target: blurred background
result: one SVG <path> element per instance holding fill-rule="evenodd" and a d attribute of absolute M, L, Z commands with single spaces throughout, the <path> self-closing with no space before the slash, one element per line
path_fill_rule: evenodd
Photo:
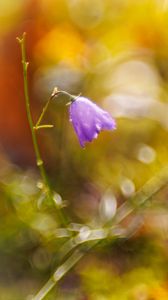
<path fill-rule="evenodd" d="M 48 205 L 42 191 L 39 173 L 35 166 L 35 160 L 25 107 L 20 48 L 15 38 L 26 32 L 26 44 L 27 58 L 30 63 L 28 72 L 32 114 L 35 122 L 55 86 L 75 95 L 81 93 L 92 100 L 111 113 L 117 122 L 117 130 L 113 132 L 104 132 L 84 149 L 81 149 L 69 119 L 65 98 L 61 96 L 51 103 L 44 121 L 54 125 L 54 129 L 44 129 L 39 132 L 38 139 L 49 177 L 54 190 L 55 206 L 59 203 L 63 205 L 73 225 L 82 224 L 98 228 L 115 214 L 117 206 L 126 201 L 150 178 L 158 172 L 168 162 L 168 1 L 163 0 L 7 0 L 0 3 L 0 167 L 0 300 L 28 300 L 45 282 L 54 271 L 59 260 L 60 250 L 67 237 L 58 228 L 55 208 Z M 141 226 L 135 226 L 131 236 L 111 241 L 106 241 L 87 255 L 45 299 L 102 300 L 168 300 L 168 207 L 167 202 L 168 188 L 164 187 L 148 204 L 145 210 L 138 215 L 141 219 Z M 127 229 L 128 219 L 124 225 Z"/>

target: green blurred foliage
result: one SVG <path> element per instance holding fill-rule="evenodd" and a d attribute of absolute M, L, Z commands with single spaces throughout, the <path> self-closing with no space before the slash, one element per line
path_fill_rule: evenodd
<path fill-rule="evenodd" d="M 0 34 L 1 38 L 0 53 L 1 72 L 0 77 L 1 98 L 0 103 L 0 133 L 1 139 L 0 168 L 0 187 L 1 191 L 0 212 L 0 300 L 30 299 L 31 294 L 37 291 L 54 270 L 60 258 L 60 250 L 67 238 L 65 231 L 60 231 L 58 226 L 56 208 L 59 202 L 63 205 L 72 223 L 83 223 L 93 227 L 101 227 L 103 201 L 110 198 L 114 206 L 116 200 L 118 206 L 125 201 L 129 201 L 129 197 L 166 164 L 168 159 L 167 117 L 168 109 L 168 1 L 154 0 L 41 0 L 11 1 L 0 1 Z M 143 225 L 129 241 L 122 239 L 115 243 L 107 242 L 88 256 L 45 299 L 112 300 L 168 300 L 167 267 L 168 263 L 167 238 L 168 226 L 167 187 L 149 202 L 143 217 Z M 99 104 L 111 113 L 117 119 L 117 130 L 113 132 L 104 132 L 83 150 L 79 145 L 69 119 L 65 98 L 61 97 L 50 105 L 45 121 L 53 124 L 55 128 L 42 130 L 39 134 L 39 140 L 43 155 L 55 194 L 55 204 L 47 203 L 38 172 L 35 168 L 34 158 L 24 105 L 20 51 L 15 38 L 23 32 L 27 31 L 27 53 L 30 64 L 29 73 L 29 84 L 33 116 L 36 120 L 45 102 L 55 86 L 77 95 L 81 93 Z"/>

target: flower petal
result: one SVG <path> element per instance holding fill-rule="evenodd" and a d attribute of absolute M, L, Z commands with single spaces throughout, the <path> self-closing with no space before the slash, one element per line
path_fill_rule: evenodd
<path fill-rule="evenodd" d="M 115 129 L 115 122 L 108 112 L 105 111 L 100 108 L 94 103 L 92 102 L 88 99 L 84 97 L 78 97 L 76 100 L 71 103 L 70 108 L 70 121 L 72 121 L 73 126 L 77 135 L 81 146 L 84 147 L 86 141 L 91 142 L 95 137 L 96 139 L 101 130 L 111 130 Z"/>

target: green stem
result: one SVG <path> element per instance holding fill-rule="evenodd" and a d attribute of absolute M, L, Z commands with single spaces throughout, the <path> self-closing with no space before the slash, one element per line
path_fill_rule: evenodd
<path fill-rule="evenodd" d="M 34 128 L 35 129 L 50 128 L 54 126 L 52 125 L 41 125 L 42 120 L 48 108 L 50 103 L 53 98 L 58 96 L 62 94 L 67 96 L 72 100 L 70 101 L 74 101 L 81 95 L 77 96 L 72 95 L 65 91 L 61 91 L 60 89 L 60 91 L 55 87 L 50 97 L 46 103 L 43 109 L 42 108 L 42 112 L 39 117 Z"/>
<path fill-rule="evenodd" d="M 28 88 L 28 82 L 27 73 L 28 63 L 26 60 L 25 41 L 25 34 L 24 32 L 22 38 L 17 38 L 21 47 L 22 63 L 23 69 L 24 87 L 24 91 L 26 106 L 27 115 L 30 128 L 32 137 L 33 144 L 35 152 L 36 160 L 37 168 L 38 166 L 45 188 L 47 197 L 50 202 L 54 201 L 53 200 L 53 196 L 52 193 L 44 167 L 44 163 L 41 156 L 37 140 L 36 134 L 36 130 L 34 126 L 30 108 L 30 104 Z M 60 211 L 61 210 L 57 210 L 58 216 L 61 222 L 65 223 L 65 219 L 62 215 Z M 48 101 L 45 107 L 47 106 L 48 108 L 49 101 Z M 43 116 L 47 108 L 46 108 L 42 115 L 43 118 Z M 51 98 L 48 100 L 51 100 L 52 96 Z"/>
<path fill-rule="evenodd" d="M 48 124 L 45 124 L 41 125 L 37 125 L 39 126 L 35 125 L 34 127 L 34 130 L 45 129 L 52 128 L 55 126 Z"/>
<path fill-rule="evenodd" d="M 39 128 L 38 129 L 41 127 L 42 128 L 41 126 L 44 126 L 42 125 L 40 125 L 45 114 L 48 108 L 51 101 L 54 97 L 58 97 L 57 96 L 62 94 L 67 96 L 71 98 L 70 99 L 73 101 L 79 96 L 76 96 L 72 95 L 65 91 L 58 90 L 57 87 L 55 87 L 50 97 L 46 103 L 42 111 L 41 115 L 40 115 L 38 120 L 37 121 L 36 125 L 34 127 L 35 129 Z"/>
<path fill-rule="evenodd" d="M 26 104 L 26 108 L 28 120 L 31 132 L 33 143 L 34 148 L 36 157 L 36 163 L 39 168 L 40 172 L 46 187 L 48 188 L 48 180 L 44 169 L 43 162 L 42 158 L 41 157 L 38 145 L 35 131 L 30 109 L 30 105 L 28 89 L 28 83 L 27 74 L 28 62 L 26 62 L 25 43 L 25 33 L 24 33 L 22 38 L 20 39 L 19 40 L 21 47 L 22 61 L 23 69 L 24 87 L 24 91 Z"/>
<path fill-rule="evenodd" d="M 73 95 L 72 95 L 69 93 L 65 91 L 60 90 L 60 92 L 58 89 L 57 94 L 57 95 L 62 94 L 69 97 L 71 99 L 73 99 L 77 97 Z"/>
<path fill-rule="evenodd" d="M 62 94 L 63 95 L 68 96 L 70 98 L 70 102 L 71 102 L 75 101 L 79 96 L 80 98 L 81 92 L 80 94 L 76 96 L 71 94 L 67 92 L 62 90 L 58 90 L 56 89 L 55 95 L 57 96 Z"/>
<path fill-rule="evenodd" d="M 53 98 L 53 95 L 51 95 L 51 96 L 46 103 L 38 120 L 35 126 L 35 128 L 39 127 L 39 125 L 40 125 L 45 113 L 47 110 L 50 103 Z"/>

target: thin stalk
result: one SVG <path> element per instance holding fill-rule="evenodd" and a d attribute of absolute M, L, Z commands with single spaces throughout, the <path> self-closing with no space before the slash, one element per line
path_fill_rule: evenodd
<path fill-rule="evenodd" d="M 55 95 L 53 91 L 53 93 L 55 96 L 62 95 L 68 96 L 70 98 L 70 102 L 67 103 L 68 106 L 71 102 L 72 102 L 76 100 L 77 98 L 81 96 L 81 92 L 78 96 L 77 94 L 76 96 L 71 94 L 67 92 L 62 90 L 57 90 L 59 89 L 55 88 Z"/>
<path fill-rule="evenodd" d="M 39 169 L 45 185 L 48 190 L 50 190 L 48 187 L 48 181 L 43 164 L 44 164 L 42 159 L 40 153 L 37 140 L 36 133 L 35 134 L 34 126 L 31 114 L 29 96 L 28 87 L 27 70 L 28 66 L 28 62 L 26 62 L 25 43 L 25 33 L 24 33 L 22 38 L 18 40 L 20 44 L 21 48 L 22 60 L 23 69 L 24 87 L 24 91 L 26 106 L 27 115 L 30 128 L 32 137 L 33 143 L 34 148 L 36 157 L 36 163 Z"/>
<path fill-rule="evenodd" d="M 56 95 L 55 92 L 56 94 L 55 88 L 52 94 L 48 100 L 43 108 L 41 115 L 40 115 L 38 120 L 35 126 L 33 127 L 37 128 L 38 127 L 39 129 L 39 125 L 40 125 L 45 113 L 46 113 L 47 110 L 51 101 Z"/>
<path fill-rule="evenodd" d="M 39 126 L 35 125 L 34 127 L 34 130 L 45 129 L 53 128 L 54 126 L 51 124 L 45 124 L 41 125 L 37 125 Z"/>
<path fill-rule="evenodd" d="M 71 103 L 72 102 L 77 99 L 80 95 L 76 96 L 72 95 L 65 91 L 60 90 L 59 91 L 57 87 L 55 87 L 50 97 L 46 103 L 42 110 L 42 112 L 39 117 L 37 121 L 35 127 L 34 125 L 34 129 L 47 128 L 47 126 L 49 127 L 48 128 L 52 126 L 52 125 L 41 125 L 42 120 L 48 108 L 50 103 L 53 98 L 58 96 L 62 94 L 63 95 L 67 96 L 71 99 Z M 46 127 L 41 127 L 44 126 Z"/>
<path fill-rule="evenodd" d="M 44 166 L 44 163 L 42 158 L 40 152 L 37 140 L 36 131 L 35 127 L 34 126 L 30 108 L 30 104 L 28 88 L 28 82 L 27 73 L 28 63 L 26 60 L 25 40 L 25 34 L 24 32 L 22 38 L 17 38 L 21 48 L 22 62 L 23 69 L 24 89 L 25 100 L 26 104 L 26 108 L 27 116 L 31 132 L 34 149 L 36 158 L 36 164 L 39 169 L 45 188 L 45 191 L 48 199 L 51 203 L 53 200 L 52 193 L 48 180 Z M 57 210 L 57 213 L 60 220 L 64 223 L 65 223 L 65 219 L 62 215 L 60 210 Z M 46 106 L 48 107 L 48 101 Z M 44 114 L 43 112 L 42 116 L 42 118 Z M 47 110 L 45 109 L 44 113 Z"/>

